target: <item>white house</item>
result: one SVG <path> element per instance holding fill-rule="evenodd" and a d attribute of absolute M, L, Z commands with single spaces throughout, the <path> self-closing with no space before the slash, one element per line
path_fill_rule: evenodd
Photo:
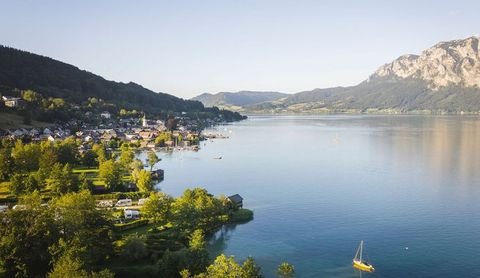
<path fill-rule="evenodd" d="M 23 99 L 14 97 L 6 96 L 2 96 L 2 100 L 4 101 L 5 106 L 13 108 L 17 107 L 24 103 Z"/>
<path fill-rule="evenodd" d="M 111 114 L 107 111 L 105 111 L 100 114 L 101 118 L 108 119 L 112 118 L 111 117 Z"/>

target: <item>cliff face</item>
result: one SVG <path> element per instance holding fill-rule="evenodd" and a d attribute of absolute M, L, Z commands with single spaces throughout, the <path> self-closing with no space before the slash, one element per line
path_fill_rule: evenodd
<path fill-rule="evenodd" d="M 405 79 L 410 78 L 419 79 L 426 82 L 432 90 L 437 90 L 440 88 L 453 85 L 467 87 L 480 87 L 480 64 L 479 41 L 479 37 L 470 37 L 466 39 L 442 42 L 422 52 L 421 55 L 404 55 L 390 63 L 382 66 L 369 78 L 372 79 L 380 77 Z"/>

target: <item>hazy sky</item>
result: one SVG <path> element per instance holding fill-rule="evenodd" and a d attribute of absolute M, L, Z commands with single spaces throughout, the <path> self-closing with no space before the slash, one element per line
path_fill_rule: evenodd
<path fill-rule="evenodd" d="M 389 1 L 280 1 L 250 0 L 214 1 L 205 0 L 189 1 L 126 1 L 84 0 L 78 1 L 0 0 L 0 44 L 18 48 L 64 61 L 112 80 L 126 82 L 133 81 L 153 90 L 164 92 L 187 98 L 206 92 L 249 90 L 265 90 L 292 92 L 335 86 L 355 85 L 365 79 L 379 66 L 407 53 L 418 53 L 440 41 L 462 38 L 480 33 L 480 1 L 398 1 L 394 4 Z"/>

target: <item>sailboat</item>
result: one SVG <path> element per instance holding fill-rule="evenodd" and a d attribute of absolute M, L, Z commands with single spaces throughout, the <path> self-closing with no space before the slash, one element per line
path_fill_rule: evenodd
<path fill-rule="evenodd" d="M 358 269 L 362 271 L 371 272 L 375 271 L 374 267 L 365 260 L 362 258 L 363 252 L 363 241 L 362 239 L 358 248 L 354 258 L 353 259 L 353 267 Z"/>

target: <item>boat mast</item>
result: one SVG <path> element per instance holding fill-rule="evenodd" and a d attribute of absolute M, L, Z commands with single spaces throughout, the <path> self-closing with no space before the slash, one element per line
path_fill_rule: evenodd
<path fill-rule="evenodd" d="M 363 248 L 363 240 L 361 240 L 360 247 L 360 262 L 362 262 L 362 258 Z"/>

